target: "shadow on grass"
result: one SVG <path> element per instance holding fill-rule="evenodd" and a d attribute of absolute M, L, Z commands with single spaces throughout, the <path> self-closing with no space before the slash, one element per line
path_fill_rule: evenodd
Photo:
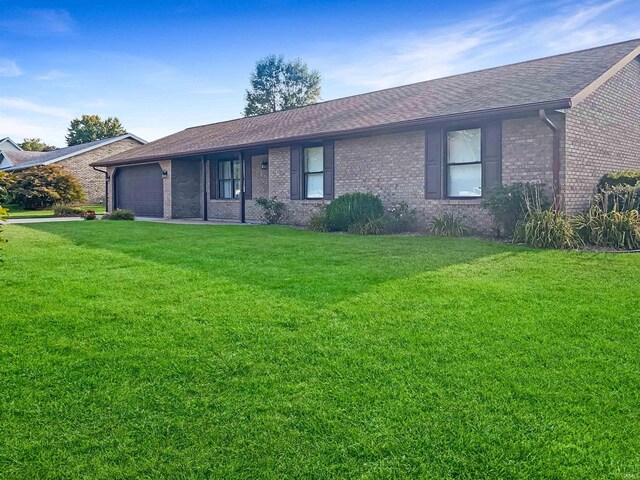
<path fill-rule="evenodd" d="M 272 226 L 225 226 L 175 225 L 135 222 L 85 222 L 76 224 L 37 224 L 24 227 L 64 237 L 84 248 L 112 251 L 132 257 L 178 268 L 194 270 L 216 278 L 234 281 L 245 285 L 274 290 L 280 294 L 317 305 L 333 304 L 362 293 L 385 282 L 447 267 L 510 251 L 511 247 L 477 239 L 453 239 L 410 236 L 388 236 L 384 237 L 313 233 L 292 228 Z"/>

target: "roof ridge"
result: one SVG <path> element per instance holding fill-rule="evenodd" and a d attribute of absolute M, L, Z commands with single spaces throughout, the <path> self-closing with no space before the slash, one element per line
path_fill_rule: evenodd
<path fill-rule="evenodd" d="M 184 131 L 215 125 L 220 125 L 234 122 L 249 118 L 265 117 L 271 115 L 307 108 L 329 103 L 387 91 L 409 87 L 430 82 L 449 79 L 475 73 L 485 72 L 493 70 L 551 59 L 553 58 L 576 54 L 611 47 L 627 43 L 637 42 L 640 47 L 640 38 L 636 38 L 628 40 L 567 52 L 526 60 L 460 73 L 435 78 L 381 89 L 318 102 L 311 104 L 278 111 L 244 117 L 239 117 L 231 119 L 188 127 L 183 130 Z"/>

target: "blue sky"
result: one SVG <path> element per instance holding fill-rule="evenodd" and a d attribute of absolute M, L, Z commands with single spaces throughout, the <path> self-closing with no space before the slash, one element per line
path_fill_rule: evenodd
<path fill-rule="evenodd" d="M 275 0 L 259 2 L 170 1 L 166 2 L 77 1 L 41 2 L 0 0 L 0 137 L 9 136 L 19 141 L 26 137 L 40 137 L 53 145 L 64 146 L 64 135 L 71 119 L 85 113 L 119 117 L 127 130 L 150 141 L 193 125 L 216 122 L 240 116 L 250 73 L 257 59 L 272 53 L 303 59 L 323 75 L 322 96 L 324 100 L 528 59 L 640 37 L 640 0 L 483 2 L 475 1 L 386 1 L 368 2 Z"/>

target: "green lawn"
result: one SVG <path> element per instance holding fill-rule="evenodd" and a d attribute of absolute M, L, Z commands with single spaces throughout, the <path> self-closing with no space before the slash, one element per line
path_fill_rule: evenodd
<path fill-rule="evenodd" d="M 526 249 L 475 239 L 444 239 L 420 237 L 365 237 L 312 233 L 283 227 L 186 225 L 96 221 L 7 227 L 0 274 L 2 297 L 0 339 L 0 478 L 280 478 L 640 479 L 640 255 L 564 252 Z"/>
<path fill-rule="evenodd" d="M 6 207 L 9 211 L 10 216 L 6 218 L 13 219 L 36 218 L 44 218 L 53 217 L 54 215 L 53 209 L 35 210 L 26 210 L 16 205 L 6 205 Z M 83 205 L 82 208 L 86 210 L 94 210 L 97 214 L 101 214 L 105 213 L 105 205 Z"/>

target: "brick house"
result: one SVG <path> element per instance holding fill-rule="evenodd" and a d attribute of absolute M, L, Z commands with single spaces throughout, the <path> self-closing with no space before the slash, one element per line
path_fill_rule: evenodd
<path fill-rule="evenodd" d="M 107 169 L 113 195 L 110 207 L 131 208 L 141 215 L 175 218 L 258 220 L 260 213 L 254 199 L 275 196 L 286 204 L 290 223 L 303 224 L 310 215 L 339 195 L 357 191 L 377 194 L 387 206 L 404 201 L 417 210 L 421 221 L 450 210 L 466 215 L 470 224 L 479 230 L 489 230 L 489 219 L 481 207 L 482 195 L 495 184 L 532 181 L 545 184 L 564 210 L 572 214 L 587 207 L 599 177 L 609 171 L 640 168 L 640 39 L 338 99 L 290 110 L 195 127 L 93 163 Z"/>
<path fill-rule="evenodd" d="M 78 178 L 90 203 L 99 203 L 105 201 L 105 182 L 104 173 L 91 167 L 92 163 L 147 143 L 146 141 L 132 134 L 128 133 L 117 137 L 110 138 L 45 152 L 14 151 L 0 150 L 0 170 L 7 171 L 19 171 L 37 166 L 54 164 L 63 168 Z"/>

